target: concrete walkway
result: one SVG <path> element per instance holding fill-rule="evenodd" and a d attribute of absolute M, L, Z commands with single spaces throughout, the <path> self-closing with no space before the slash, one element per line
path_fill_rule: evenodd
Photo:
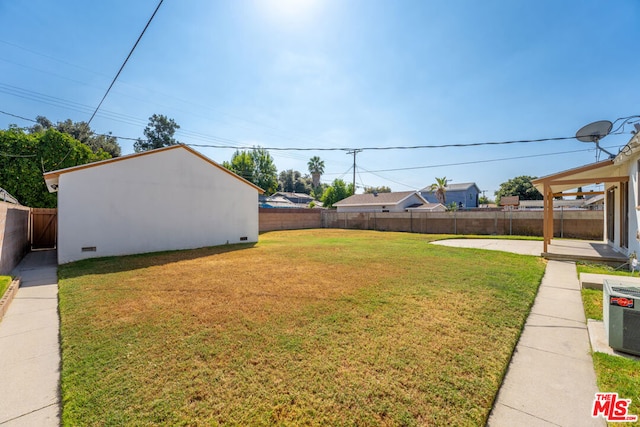
<path fill-rule="evenodd" d="M 5 316 L 0 322 L 0 426 L 60 426 L 60 418 L 59 378 L 60 372 L 59 333 L 59 320 L 57 304 L 57 264 L 55 251 L 30 252 L 12 274 L 22 277 L 21 285 Z"/>
<path fill-rule="evenodd" d="M 488 426 L 602 426 L 607 425 L 602 418 L 591 418 L 592 405 L 597 388 L 589 338 L 576 271 L 575 263 L 564 261 L 548 261 L 545 273 L 535 301 L 517 346 L 488 422 Z"/>
<path fill-rule="evenodd" d="M 592 404 L 597 391 L 596 378 L 591 355 L 591 349 L 575 263 L 567 261 L 548 261 L 544 276 L 533 306 L 515 350 L 504 381 L 501 387 L 488 422 L 489 427 L 519 426 L 606 426 L 605 420 L 591 417 Z M 540 256 L 543 242 L 490 239 L 455 239 L 437 242 L 448 246 L 480 248 Z"/>

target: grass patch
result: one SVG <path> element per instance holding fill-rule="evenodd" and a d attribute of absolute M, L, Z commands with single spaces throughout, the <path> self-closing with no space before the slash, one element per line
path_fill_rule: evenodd
<path fill-rule="evenodd" d="M 87 260 L 59 267 L 59 291 L 61 320 L 63 424 L 68 425 L 445 425 L 484 425 L 545 270 L 541 258 L 426 244 L 443 236 L 328 229 L 262 233 L 258 245 L 231 246 L 139 256 Z"/>
<path fill-rule="evenodd" d="M 4 295 L 4 294 L 8 288 L 12 281 L 12 280 L 11 276 L 0 276 L 0 300 Z"/>
<path fill-rule="evenodd" d="M 603 291 L 595 289 L 586 289 L 582 288 L 581 291 L 585 315 L 586 319 L 603 320 Z"/>
<path fill-rule="evenodd" d="M 596 371 L 598 386 L 599 390 L 605 392 L 617 392 L 621 398 L 632 400 L 628 413 L 635 415 L 640 415 L 640 361 L 601 353 L 593 353 L 594 366 Z M 635 423 L 625 423 L 622 425 L 640 425 L 640 421 Z"/>
<path fill-rule="evenodd" d="M 638 272 L 633 273 L 626 269 L 617 269 L 608 265 L 580 261 L 576 263 L 578 274 L 582 273 L 601 274 L 622 276 L 631 277 L 638 277 L 640 276 Z"/>

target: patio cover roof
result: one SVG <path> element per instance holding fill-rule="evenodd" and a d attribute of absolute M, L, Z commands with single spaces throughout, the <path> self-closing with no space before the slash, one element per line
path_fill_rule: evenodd
<path fill-rule="evenodd" d="M 607 160 L 583 166 L 533 180 L 532 184 L 543 194 L 544 206 L 543 228 L 544 244 L 544 253 L 547 253 L 549 245 L 553 236 L 553 201 L 554 197 L 560 195 L 567 190 L 592 184 L 628 182 L 629 177 L 620 162 L 615 163 L 614 159 Z M 574 196 L 583 193 L 569 193 Z"/>
<path fill-rule="evenodd" d="M 546 184 L 553 194 L 556 194 L 571 189 L 592 184 L 606 183 L 611 182 L 621 182 L 628 181 L 628 177 L 625 172 L 621 164 L 614 164 L 613 159 L 607 160 L 583 166 L 543 177 L 533 180 L 532 183 L 542 194 L 545 194 L 544 188 Z"/>

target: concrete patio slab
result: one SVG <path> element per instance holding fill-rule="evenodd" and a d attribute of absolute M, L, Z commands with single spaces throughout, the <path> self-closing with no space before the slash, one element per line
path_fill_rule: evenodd
<path fill-rule="evenodd" d="M 445 246 L 470 248 L 502 251 L 534 256 L 540 256 L 543 250 L 543 241 L 541 241 L 495 239 L 448 239 L 446 240 L 439 240 L 430 243 Z"/>

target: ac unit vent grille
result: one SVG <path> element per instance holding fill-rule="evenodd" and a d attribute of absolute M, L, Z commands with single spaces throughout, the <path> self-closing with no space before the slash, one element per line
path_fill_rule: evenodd
<path fill-rule="evenodd" d="M 640 353 L 640 312 L 632 310 L 624 310 L 623 313 L 623 347 L 628 350 Z"/>
<path fill-rule="evenodd" d="M 630 297 L 639 298 L 640 298 L 640 287 L 611 287 L 612 291 L 626 295 Z"/>

